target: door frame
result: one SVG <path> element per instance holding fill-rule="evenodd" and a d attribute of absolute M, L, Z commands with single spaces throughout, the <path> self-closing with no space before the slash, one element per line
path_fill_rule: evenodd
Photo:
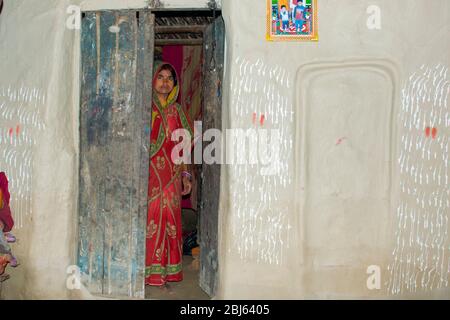
<path fill-rule="evenodd" d="M 75 243 L 79 244 L 79 225 L 80 209 L 79 204 L 80 194 L 79 189 L 80 161 L 81 157 L 80 152 L 80 142 L 81 136 L 79 128 L 80 128 L 81 97 L 82 58 L 81 53 L 81 27 L 74 35 L 74 51 L 73 58 L 74 76 L 76 80 L 73 84 L 73 93 L 72 100 L 74 105 L 73 110 L 77 116 L 74 128 L 75 136 L 74 142 L 76 154 L 76 174 L 77 178 L 75 182 L 76 191 L 74 195 L 74 202 L 75 214 L 73 219 L 75 226 Z M 204 5 L 187 7 L 153 8 L 146 6 L 146 1 L 136 0 L 143 2 L 143 4 L 131 7 L 121 4 L 111 4 L 109 1 L 100 0 L 96 1 L 85 1 L 81 3 L 80 19 L 83 13 L 94 11 L 98 12 L 105 11 L 130 11 L 143 12 L 147 13 L 154 18 L 154 13 L 164 11 L 212 11 L 205 0 Z M 72 255 L 76 266 L 78 262 L 78 244 L 73 247 Z M 217 246 L 218 255 L 220 258 L 221 244 L 220 229 L 218 225 L 217 236 L 218 241 Z M 223 77 L 225 80 L 226 70 L 226 53 L 227 51 L 225 43 L 224 58 Z M 219 226 L 222 219 L 220 214 L 223 204 L 219 200 L 218 216 Z M 222 181 L 223 171 L 221 168 L 221 177 L 220 181 L 221 191 L 219 197 L 222 198 L 224 182 Z M 220 268 L 217 269 L 217 287 L 220 287 Z M 154 52 L 150 55 L 144 55 L 148 58 L 150 56 L 153 66 Z M 144 291 L 143 296 L 139 299 L 145 299 L 145 283 L 143 283 L 144 287 Z M 221 11 L 221 4 L 219 3 L 216 10 Z M 223 93 L 224 91 L 223 81 L 220 88 Z M 224 106 L 224 96 L 222 93 L 222 106 Z M 103 297 L 103 295 L 95 294 L 91 295 L 96 296 Z M 154 44 L 154 30 L 153 33 L 153 46 Z M 147 201 L 147 195 L 144 200 Z M 164 1 L 167 3 L 172 1 Z M 138 96 L 137 99 L 142 99 Z M 140 203 L 143 200 L 139 199 Z"/>

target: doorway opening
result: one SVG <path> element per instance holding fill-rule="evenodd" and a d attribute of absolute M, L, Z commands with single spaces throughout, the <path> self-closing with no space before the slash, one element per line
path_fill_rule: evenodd
<path fill-rule="evenodd" d="M 180 83 L 178 102 L 193 124 L 197 122 L 202 122 L 203 129 L 210 127 L 221 129 L 219 119 L 221 114 L 219 96 L 206 96 L 221 91 L 221 75 L 215 74 L 209 62 L 215 59 L 218 39 L 211 34 L 221 27 L 214 24 L 217 19 L 221 19 L 221 11 L 215 11 L 213 15 L 210 11 L 160 11 L 155 13 L 154 66 L 163 61 L 173 66 L 179 77 Z M 214 192 L 205 192 L 205 183 L 214 184 L 217 188 L 220 186 L 219 180 L 213 182 L 208 180 L 220 178 L 220 175 L 211 175 L 211 170 L 207 171 L 204 165 L 192 163 L 189 167 L 193 175 L 192 193 L 182 197 L 183 281 L 179 282 L 171 282 L 163 289 L 146 285 L 145 296 L 149 299 L 181 299 L 186 300 L 209 299 L 215 294 L 217 278 L 217 218 L 207 217 L 210 210 L 218 210 L 218 188 Z M 214 90 L 210 88 L 212 78 L 218 78 Z M 205 258 L 207 255 L 215 260 L 208 263 Z M 205 104 L 211 106 L 207 110 Z M 223 55 L 219 60 L 223 62 Z M 211 169 L 218 171 L 218 167 Z M 206 115 L 209 109 L 211 114 Z M 199 276 L 202 270 L 203 277 Z M 213 118 L 215 121 L 207 120 Z"/>
<path fill-rule="evenodd" d="M 181 79 L 180 93 L 178 102 L 192 121 L 202 121 L 202 132 L 211 128 L 222 130 L 222 84 L 224 68 L 225 26 L 219 10 L 180 11 L 154 11 L 143 10 L 112 10 L 83 12 L 81 33 L 80 138 L 78 255 L 77 260 L 82 282 L 91 294 L 109 297 L 127 297 L 145 299 L 208 299 L 215 296 L 218 282 L 218 219 L 220 184 L 220 164 L 207 165 L 203 164 L 191 165 L 195 181 L 192 195 L 183 199 L 182 223 L 185 255 L 183 259 L 184 281 L 169 283 L 170 290 L 163 290 L 145 285 L 145 270 L 149 178 L 152 90 L 152 71 L 155 62 L 164 60 L 174 66 Z"/>

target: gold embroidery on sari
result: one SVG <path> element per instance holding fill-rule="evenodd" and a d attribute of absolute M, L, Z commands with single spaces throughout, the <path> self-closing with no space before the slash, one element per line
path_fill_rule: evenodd
<path fill-rule="evenodd" d="M 175 225 L 171 225 L 170 222 L 167 222 L 166 229 L 168 236 L 174 239 L 175 239 L 177 234 L 177 230 Z"/>
<path fill-rule="evenodd" d="M 158 170 L 162 170 L 165 169 L 166 163 L 165 159 L 163 158 L 165 157 L 158 156 L 156 162 L 156 166 Z"/>

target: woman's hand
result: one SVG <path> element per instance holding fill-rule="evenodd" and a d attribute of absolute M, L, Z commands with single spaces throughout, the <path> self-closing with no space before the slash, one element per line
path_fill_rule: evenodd
<path fill-rule="evenodd" d="M 183 196 L 190 194 L 192 189 L 192 184 L 189 178 L 185 176 L 183 177 L 182 178 L 182 182 L 183 186 L 182 195 Z"/>

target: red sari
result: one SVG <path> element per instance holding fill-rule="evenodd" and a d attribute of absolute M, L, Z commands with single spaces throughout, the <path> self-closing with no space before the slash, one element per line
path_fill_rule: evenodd
<path fill-rule="evenodd" d="M 175 86 L 168 98 L 166 106 L 162 106 L 157 97 L 153 95 L 150 162 L 148 215 L 147 220 L 145 284 L 162 287 L 167 281 L 174 282 L 183 280 L 182 265 L 182 252 L 183 254 L 181 215 L 181 194 L 182 190 L 181 167 L 173 163 L 171 159 L 172 150 L 178 142 L 171 141 L 172 131 L 182 128 L 188 129 L 192 137 L 192 127 L 186 115 L 180 105 L 176 103 L 179 86 Z M 161 68 L 158 68 L 155 74 L 154 81 Z"/>

